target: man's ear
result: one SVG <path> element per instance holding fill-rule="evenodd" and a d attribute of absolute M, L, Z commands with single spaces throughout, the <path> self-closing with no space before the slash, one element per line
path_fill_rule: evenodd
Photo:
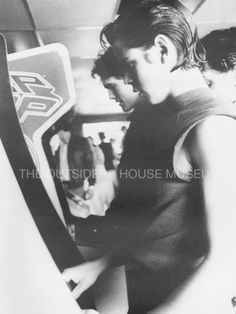
<path fill-rule="evenodd" d="M 162 35 L 157 35 L 154 40 L 154 46 L 160 51 L 161 61 L 163 63 L 165 63 L 167 57 L 169 52 L 169 47 L 168 38 L 166 36 Z"/>
<path fill-rule="evenodd" d="M 176 65 L 177 61 L 177 50 L 173 43 L 167 36 L 160 34 L 156 36 L 154 40 L 154 46 L 156 51 L 159 51 L 159 56 L 162 63 L 167 65 L 171 68 L 172 68 Z"/>

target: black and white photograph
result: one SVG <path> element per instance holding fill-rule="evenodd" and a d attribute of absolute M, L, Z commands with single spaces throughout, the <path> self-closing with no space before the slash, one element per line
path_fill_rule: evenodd
<path fill-rule="evenodd" d="M 236 0 L 5 0 L 0 0 L 0 249 L 0 314 L 236 314 Z"/>

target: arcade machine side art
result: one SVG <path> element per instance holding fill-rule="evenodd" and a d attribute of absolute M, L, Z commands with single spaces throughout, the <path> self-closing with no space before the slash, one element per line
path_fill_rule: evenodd
<path fill-rule="evenodd" d="M 83 262 L 83 258 L 70 237 L 62 221 L 63 215 L 56 211 L 54 207 L 55 202 L 49 197 L 46 191 L 47 183 L 40 177 L 32 175 L 28 176 L 22 175 L 22 168 L 31 173 L 42 173 L 46 164 L 36 157 L 43 150 L 40 146 L 40 136 L 58 117 L 52 115 L 58 112 L 63 103 L 63 98 L 56 89 L 52 91 L 51 77 L 45 79 L 44 75 L 48 75 L 49 68 L 44 69 L 47 74 L 37 73 L 37 69 L 32 70 L 32 65 L 36 65 L 41 69 L 44 65 L 44 57 L 38 58 L 40 53 L 37 47 L 35 57 L 25 54 L 18 59 L 14 57 L 10 66 L 15 79 L 12 87 L 13 91 L 12 95 L 6 57 L 6 47 L 4 38 L 0 35 L 0 102 L 1 172 L 4 176 L 1 181 L 1 223 L 1 266 L 1 292 L 5 297 L 1 298 L 0 307 L 6 314 L 25 313 L 64 313 L 71 309 L 70 313 L 78 313 L 79 308 L 74 301 L 50 257 L 51 256 L 60 271 L 66 268 Z M 58 47 L 51 48 L 49 53 L 51 60 L 49 64 L 56 71 L 63 64 L 61 50 L 58 54 Z M 84 292 L 83 297 L 78 303 L 84 308 L 93 308 L 94 304 L 90 295 Z M 67 82 L 68 76 L 63 67 L 57 75 L 60 75 L 60 84 Z M 61 116 L 72 105 L 68 100 L 66 106 L 62 109 Z M 34 121 L 35 128 L 28 117 L 45 117 Z M 37 95 L 39 89 L 44 91 L 40 96 L 45 100 L 41 101 Z M 26 124 L 21 129 L 17 115 L 16 109 L 20 120 Z M 16 108 L 13 100 L 13 95 L 16 101 Z M 30 141 L 30 153 L 27 146 Z M 51 97 L 46 94 L 51 92 Z M 35 155 L 33 160 L 31 154 Z M 68 99 L 70 95 L 67 91 Z M 32 101 L 28 101 L 30 96 Z"/>
<path fill-rule="evenodd" d="M 54 169 L 50 169 L 47 158 L 42 143 L 42 138 L 45 132 L 67 112 L 71 109 L 75 102 L 75 93 L 73 80 L 68 52 L 64 46 L 60 44 L 55 44 L 29 50 L 22 52 L 8 55 L 11 86 L 17 113 L 21 128 L 37 170 L 37 174 L 31 173 L 25 169 L 21 169 L 22 176 L 35 176 L 38 174 L 42 181 L 50 199 L 63 222 L 65 217 L 65 212 L 58 201 L 58 196 L 52 179 L 58 178 L 58 173 L 54 172 Z"/>

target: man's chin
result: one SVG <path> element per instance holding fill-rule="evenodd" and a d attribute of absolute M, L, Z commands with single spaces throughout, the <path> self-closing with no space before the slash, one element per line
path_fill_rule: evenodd
<path fill-rule="evenodd" d="M 131 110 L 125 107 L 122 107 L 123 112 L 125 112 L 125 113 L 130 111 Z"/>
<path fill-rule="evenodd" d="M 162 103 L 168 98 L 164 96 L 161 97 L 159 94 L 158 96 L 156 95 L 150 96 L 152 95 L 147 95 L 148 99 L 147 97 L 147 101 L 152 105 L 157 105 Z"/>

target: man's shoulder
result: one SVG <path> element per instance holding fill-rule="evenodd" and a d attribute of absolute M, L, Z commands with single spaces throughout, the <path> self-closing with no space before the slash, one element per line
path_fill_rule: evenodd
<path fill-rule="evenodd" d="M 208 117 L 202 121 L 197 124 L 189 134 L 184 145 L 186 150 L 189 152 L 190 156 L 196 156 L 192 159 L 198 159 L 202 158 L 202 161 L 212 159 L 212 154 L 216 157 L 225 154 L 230 154 L 230 152 L 236 151 L 236 143 L 235 139 L 236 133 L 236 119 L 226 115 L 214 115 Z"/>
<path fill-rule="evenodd" d="M 215 115 L 211 115 L 207 117 L 196 125 L 193 132 L 192 133 L 192 137 L 197 138 L 204 138 L 207 136 L 213 136 L 213 134 L 216 141 L 224 135 L 230 136 L 228 137 L 232 139 L 232 135 L 231 131 L 235 131 L 236 129 L 236 117 L 225 114 L 217 114 Z"/>

